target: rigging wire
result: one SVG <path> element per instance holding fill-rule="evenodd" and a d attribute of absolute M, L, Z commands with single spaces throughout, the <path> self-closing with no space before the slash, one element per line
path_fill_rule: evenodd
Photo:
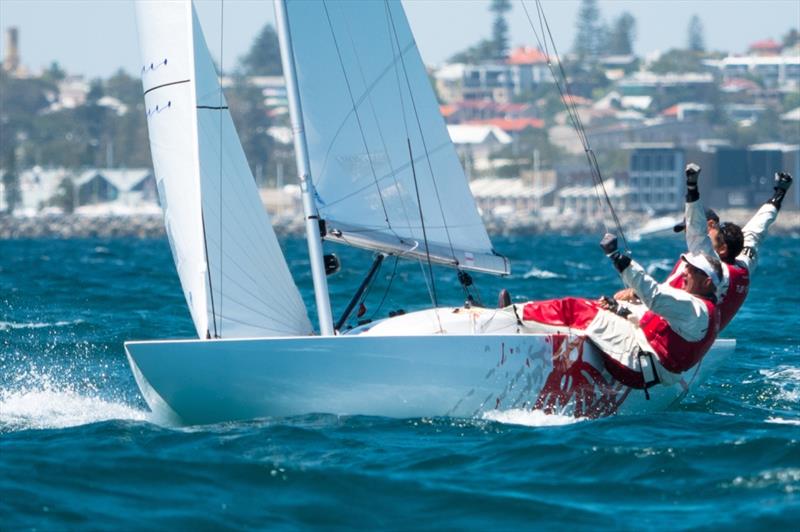
<path fill-rule="evenodd" d="M 569 119 L 583 147 L 590 169 L 598 202 L 601 206 L 605 203 L 613 219 L 616 229 L 622 240 L 625 248 L 629 248 L 621 223 L 608 195 L 596 156 L 589 143 L 588 138 L 577 108 L 577 103 L 570 92 L 569 81 L 558 53 L 556 45 L 540 0 L 535 0 L 540 29 L 542 33 L 542 38 L 538 33 L 524 0 L 520 0 L 528 22 L 540 48 L 545 51 L 548 67 L 558 90 L 561 99 L 566 108 Z M 563 82 L 559 81 L 559 76 L 553 66 L 549 50 L 551 46 L 558 65 L 558 71 Z M 603 224 L 608 233 L 608 226 L 603 218 Z M 602 191 L 603 197 L 599 196 Z"/>
<path fill-rule="evenodd" d="M 395 255 L 395 260 L 392 273 L 390 275 L 388 284 L 378 305 L 374 312 L 371 315 L 369 319 L 371 321 L 373 320 L 382 307 L 389 293 L 395 277 L 399 260 L 399 256 Z"/>
<path fill-rule="evenodd" d="M 428 265 L 429 277 L 426 273 L 421 260 L 419 262 L 422 271 L 422 275 L 431 298 L 432 304 L 436 307 L 437 298 L 435 284 L 429 250 L 429 244 L 425 227 L 415 170 L 413 151 L 411 147 L 410 135 L 408 122 L 406 114 L 406 108 L 397 60 L 393 58 L 392 63 L 394 67 L 395 77 L 404 129 L 409 151 L 409 165 L 411 169 L 416 193 L 417 204 L 423 233 L 423 237 Z M 401 62 L 404 50 L 401 46 L 397 34 L 397 30 L 391 12 L 391 8 L 388 2 L 384 2 L 385 10 L 390 31 L 390 43 L 392 35 L 394 38 L 393 54 L 394 56 L 395 46 L 398 53 L 398 57 Z M 441 322 L 437 313 L 436 317 L 441 330 Z M 404 71 L 405 73 L 405 64 L 401 63 Z M 427 149 L 425 155 L 428 156 Z"/>
<path fill-rule="evenodd" d="M 377 176 L 372 158 L 367 144 L 366 137 L 348 76 L 344 64 L 339 44 L 334 31 L 333 26 L 328 8 L 327 1 L 323 0 L 323 6 L 331 35 L 347 89 L 353 111 L 370 168 L 384 214 L 385 221 L 390 231 L 400 238 L 392 227 L 386 207 L 382 192 L 378 183 Z"/>
<path fill-rule="evenodd" d="M 220 259 L 219 266 L 220 275 L 219 278 L 219 306 L 220 324 L 219 337 L 222 337 L 223 318 L 223 314 L 222 310 L 224 293 L 222 284 L 223 274 L 223 204 L 223 158 L 222 154 L 223 136 L 223 105 L 224 97 L 222 87 L 224 75 L 224 0 L 220 0 L 220 56 L 219 89 L 219 162 L 219 252 Z"/>
<path fill-rule="evenodd" d="M 409 156 L 412 161 L 411 169 L 418 203 L 420 220 L 422 228 L 424 241 L 425 241 L 425 249 L 431 284 L 432 288 L 433 307 L 438 307 L 438 301 L 436 293 L 435 282 L 429 248 L 427 234 L 419 192 L 418 184 L 415 167 L 413 163 L 413 154 L 410 139 L 407 138 Z"/>
<path fill-rule="evenodd" d="M 458 264 L 452 240 L 443 208 L 430 157 L 417 108 L 408 73 L 402 53 L 400 56 L 400 64 L 402 68 L 404 77 L 409 94 L 409 97 L 425 155 L 433 187 L 449 246 L 455 263 Z M 400 47 L 396 28 L 390 8 L 388 12 L 398 50 Z"/>

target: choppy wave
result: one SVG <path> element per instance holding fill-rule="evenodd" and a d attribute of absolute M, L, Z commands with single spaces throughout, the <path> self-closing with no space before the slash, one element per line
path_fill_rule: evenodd
<path fill-rule="evenodd" d="M 778 417 L 770 417 L 766 419 L 767 424 L 768 423 L 787 425 L 793 425 L 800 426 L 800 419 L 789 419 Z"/>
<path fill-rule="evenodd" d="M 790 402 L 796 402 L 800 401 L 800 368 L 789 366 L 779 366 L 774 369 L 763 369 L 758 372 L 765 377 L 767 381 L 779 388 L 778 398 Z"/>
<path fill-rule="evenodd" d="M 47 328 L 66 327 L 82 323 L 83 323 L 83 320 L 65 320 L 53 322 L 10 322 L 0 321 L 0 331 L 7 330 L 30 329 L 40 329 Z"/>
<path fill-rule="evenodd" d="M 523 275 L 524 279 L 534 278 L 541 279 L 563 279 L 567 277 L 565 275 L 545 270 L 543 270 L 533 267 L 527 272 Z"/>
<path fill-rule="evenodd" d="M 96 396 L 87 396 L 73 390 L 66 389 L 60 390 L 45 388 L 41 389 L 27 389 L 12 391 L 0 390 L 0 432 L 33 429 L 60 429 L 111 420 L 147 420 L 149 413 L 132 407 L 123 403 L 109 400 Z"/>
<path fill-rule="evenodd" d="M 660 277 L 660 274 L 664 272 L 670 272 L 675 262 L 671 259 L 661 259 L 649 263 L 646 268 L 647 273 L 654 276 Z"/>
<path fill-rule="evenodd" d="M 545 413 L 541 410 L 515 409 L 510 409 L 506 410 L 493 410 L 485 412 L 482 417 L 483 419 L 506 424 L 520 425 L 534 427 L 557 426 L 574 424 L 578 422 L 585 421 L 585 418 L 576 418 L 572 416 Z"/>
<path fill-rule="evenodd" d="M 800 376 L 798 322 L 791 291 L 776 291 L 774 286 L 792 286 L 800 255 L 798 240 L 768 238 L 746 306 L 725 336 L 738 338 L 737 353 L 679 405 L 657 415 L 620 416 L 588 422 L 521 409 L 488 412 L 481 418 L 394 419 L 368 416 L 309 415 L 296 418 L 269 418 L 176 430 L 156 422 L 146 410 L 124 355 L 123 341 L 133 338 L 169 338 L 194 332 L 166 241 L 0 241 L 3 269 L 0 286 L 0 402 L 0 509 L 6 529 L 64 530 L 90 523 L 97 528 L 329 528 L 588 529 L 669 528 L 796 529 L 800 472 Z M 594 263 L 585 250 L 596 249 L 596 238 L 578 236 L 565 246 L 562 238 L 542 237 L 534 243 L 499 239 L 494 243 L 501 254 L 526 258 L 514 275 L 503 278 L 476 276 L 475 283 L 484 295 L 506 288 L 519 299 L 546 299 L 575 294 L 612 293 L 622 285 L 612 267 Z M 399 263 L 395 280 L 380 316 L 396 308 L 419 309 L 427 297 L 416 262 Z M 304 240 L 282 242 L 302 294 L 311 309 L 314 301 Z M 677 257 L 685 242 L 666 238 L 632 248 L 641 263 L 665 269 L 671 265 L 661 257 Z M 436 285 L 443 297 L 462 298 L 454 275 L 443 268 Z M 334 307 L 344 306 L 360 280 L 358 275 L 334 293 Z M 114 255 L 93 265 L 90 290 L 81 256 L 108 253 Z M 369 302 L 376 308 L 388 286 L 390 276 L 378 276 Z M 341 249 L 344 264 L 363 264 L 362 251 Z M 781 315 L 780 333 L 775 334 L 775 315 Z M 123 268 L 113 258 L 125 258 Z"/>

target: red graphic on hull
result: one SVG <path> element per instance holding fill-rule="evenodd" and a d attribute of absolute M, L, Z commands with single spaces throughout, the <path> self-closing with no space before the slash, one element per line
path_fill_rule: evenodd
<path fill-rule="evenodd" d="M 573 416 L 578 417 L 597 418 L 613 415 L 628 396 L 630 389 L 610 377 L 606 378 L 601 370 L 584 360 L 584 345 L 587 339 L 581 336 L 569 337 L 565 335 L 554 335 L 550 337 L 553 348 L 553 367 L 534 405 L 534 409 L 539 409 L 549 414 L 568 413 L 569 404 L 573 405 Z"/>

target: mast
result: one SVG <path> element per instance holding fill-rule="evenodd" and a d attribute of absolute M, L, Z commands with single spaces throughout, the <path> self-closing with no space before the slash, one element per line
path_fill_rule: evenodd
<path fill-rule="evenodd" d="M 318 212 L 314 200 L 314 186 L 311 178 L 310 165 L 303 123 L 303 118 L 297 82 L 293 52 L 285 0 L 274 0 L 277 30 L 291 119 L 298 174 L 301 186 L 307 238 L 320 330 L 320 334 L 324 336 L 334 335 L 333 322 L 324 264 Z"/>

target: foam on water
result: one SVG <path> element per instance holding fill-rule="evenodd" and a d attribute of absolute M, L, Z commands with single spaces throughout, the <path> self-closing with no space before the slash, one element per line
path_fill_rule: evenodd
<path fill-rule="evenodd" d="M 148 419 L 149 413 L 119 402 L 111 401 L 95 396 L 82 395 L 72 390 L 57 390 L 44 388 L 10 391 L 0 390 L 0 430 L 53 429 L 72 427 L 97 422 L 111 420 L 134 420 L 139 421 Z"/>
<path fill-rule="evenodd" d="M 670 272 L 674 264 L 674 261 L 670 259 L 660 259 L 662 260 L 653 261 L 647 265 L 646 270 L 649 275 L 658 275 L 663 272 Z"/>
<path fill-rule="evenodd" d="M 780 390 L 778 397 L 782 400 L 789 402 L 796 402 L 800 401 L 800 368 L 782 365 L 774 369 L 763 369 L 758 372 L 765 377 L 769 382 L 778 386 Z"/>
<path fill-rule="evenodd" d="M 565 278 L 567 276 L 553 272 L 532 267 L 528 272 L 524 274 L 523 278 L 527 279 L 531 278 L 544 279 L 548 279 Z"/>
<path fill-rule="evenodd" d="M 779 424 L 790 425 L 800 426 L 800 419 L 787 419 L 779 417 L 770 417 L 766 419 L 767 423 Z"/>
<path fill-rule="evenodd" d="M 50 323 L 46 322 L 28 322 L 20 323 L 0 321 L 0 331 L 7 330 L 30 329 L 37 329 L 57 327 L 64 327 L 77 324 L 82 323 L 82 320 L 76 320 L 72 321 L 58 321 Z"/>
<path fill-rule="evenodd" d="M 507 410 L 493 410 L 486 412 L 482 415 L 482 419 L 508 424 L 521 425 L 534 427 L 557 426 L 572 424 L 586 420 L 586 418 L 576 418 L 572 416 L 553 414 L 548 414 L 541 410 L 515 409 Z"/>

